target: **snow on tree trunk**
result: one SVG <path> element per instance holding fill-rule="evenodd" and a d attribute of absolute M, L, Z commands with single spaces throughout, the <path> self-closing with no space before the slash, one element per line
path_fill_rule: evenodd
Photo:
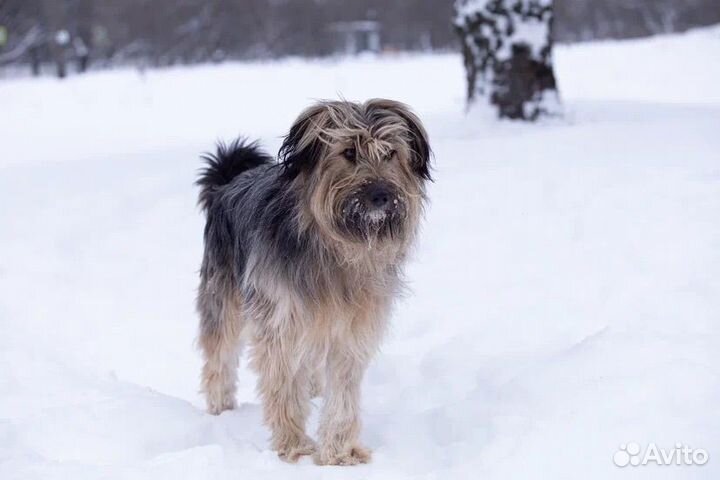
<path fill-rule="evenodd" d="M 467 98 L 469 106 L 479 97 L 485 98 L 496 107 L 501 118 L 533 120 L 545 115 L 557 115 L 561 111 L 552 62 L 552 37 L 553 9 L 552 0 L 456 0 L 454 26 L 462 42 L 467 79 Z"/>

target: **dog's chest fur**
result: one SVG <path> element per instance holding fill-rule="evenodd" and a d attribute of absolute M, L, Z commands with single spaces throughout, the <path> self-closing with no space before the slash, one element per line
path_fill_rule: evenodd
<path fill-rule="evenodd" d="M 356 265 L 345 265 L 329 262 L 315 262 L 313 268 L 308 268 L 301 279 L 303 285 L 298 284 L 295 277 L 289 278 L 284 275 L 266 275 L 267 269 L 253 271 L 258 275 L 248 281 L 261 289 L 244 304 L 250 313 L 248 322 L 256 340 L 260 338 L 281 338 L 291 351 L 288 355 L 292 362 L 308 362 L 315 365 L 323 365 L 326 354 L 334 346 L 357 358 L 369 357 L 375 351 L 385 331 L 392 302 L 401 286 L 400 278 L 395 267 L 387 264 L 375 272 L 363 271 Z"/>

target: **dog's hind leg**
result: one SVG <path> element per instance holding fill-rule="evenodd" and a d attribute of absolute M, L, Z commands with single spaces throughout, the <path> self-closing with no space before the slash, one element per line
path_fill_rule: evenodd
<path fill-rule="evenodd" d="M 223 411 L 235 408 L 236 404 L 235 397 L 239 356 L 241 352 L 241 333 L 243 326 L 240 297 L 229 278 L 216 276 L 202 281 L 198 298 L 198 310 L 201 317 L 199 341 L 205 361 L 202 373 L 202 389 L 205 394 L 208 412 L 216 416 Z"/>

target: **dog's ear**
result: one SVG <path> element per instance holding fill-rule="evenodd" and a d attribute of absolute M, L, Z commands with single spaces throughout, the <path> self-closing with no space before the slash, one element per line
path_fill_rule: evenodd
<path fill-rule="evenodd" d="M 370 102 L 377 102 L 381 108 L 386 109 L 392 112 L 402 118 L 406 125 L 409 136 L 410 147 L 412 151 L 412 157 L 411 161 L 413 169 L 418 176 L 425 180 L 432 180 L 430 172 L 430 165 L 431 149 L 429 143 L 428 136 L 426 131 L 417 115 L 406 105 L 400 102 L 383 99 L 378 99 Z"/>
<path fill-rule="evenodd" d="M 279 151 L 278 156 L 284 175 L 288 178 L 293 179 L 302 171 L 308 172 L 313 169 L 322 154 L 325 147 L 319 136 L 324 125 L 320 125 L 325 121 L 322 114 L 327 110 L 327 105 L 320 103 L 305 110 L 297 119 L 284 139 Z"/>

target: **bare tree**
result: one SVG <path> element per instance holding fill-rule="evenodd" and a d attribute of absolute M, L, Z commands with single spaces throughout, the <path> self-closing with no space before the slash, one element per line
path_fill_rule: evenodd
<path fill-rule="evenodd" d="M 58 78 L 64 78 L 67 74 L 66 53 L 66 48 L 70 41 L 70 36 L 67 30 L 67 22 L 65 16 L 65 7 L 64 3 L 57 0 L 43 0 L 42 5 L 42 11 L 44 16 L 45 22 L 48 27 L 48 33 L 47 37 L 48 45 L 52 59 L 56 66 L 56 70 Z"/>
<path fill-rule="evenodd" d="M 485 98 L 496 107 L 501 118 L 534 120 L 541 116 L 560 113 L 559 102 L 552 62 L 552 25 L 553 17 L 552 0 L 457 0 L 456 5 L 455 27 L 462 43 L 467 80 L 467 100 L 470 105 L 480 97 Z"/>

